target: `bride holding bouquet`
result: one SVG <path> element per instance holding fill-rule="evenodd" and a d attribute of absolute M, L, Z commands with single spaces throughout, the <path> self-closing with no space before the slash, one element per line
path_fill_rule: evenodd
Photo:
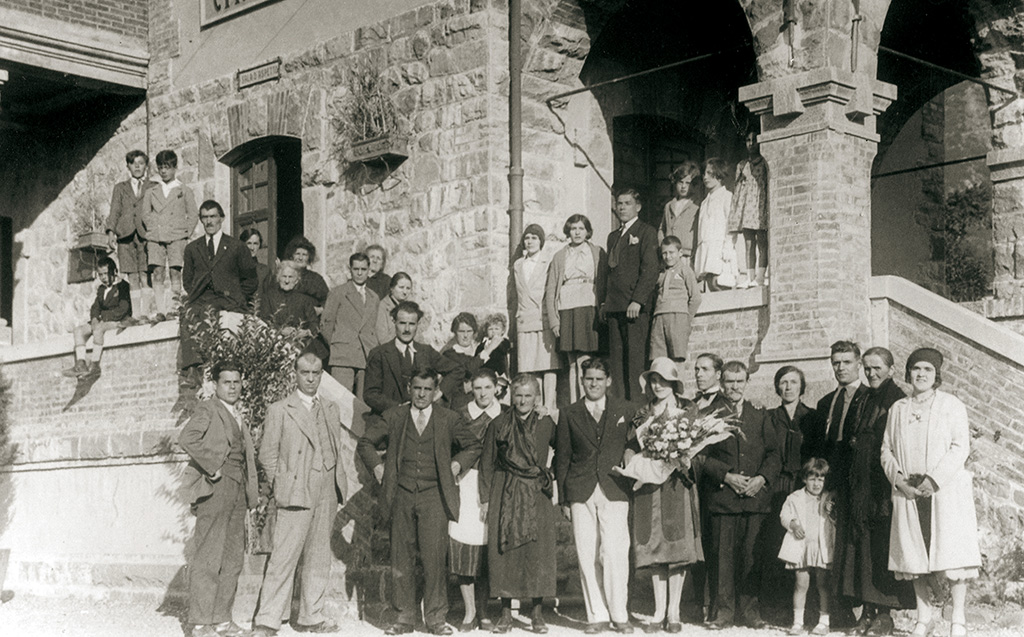
<path fill-rule="evenodd" d="M 729 436 L 735 429 L 714 416 L 700 417 L 695 404 L 681 397 L 683 385 L 674 362 L 665 356 L 653 360 L 649 370 L 641 375 L 640 382 L 648 403 L 633 417 L 637 435 L 629 442 L 620 473 L 636 480 L 633 499 L 633 534 L 636 567 L 650 569 L 654 588 L 655 612 L 651 623 L 644 625 L 645 632 L 656 632 L 662 629 L 670 633 L 681 632 L 680 601 L 687 567 L 704 560 L 698 499 L 691 460 L 703 448 Z"/>

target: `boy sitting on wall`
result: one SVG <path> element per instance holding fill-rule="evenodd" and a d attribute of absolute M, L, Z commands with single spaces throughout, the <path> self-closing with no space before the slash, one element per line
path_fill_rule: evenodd
<path fill-rule="evenodd" d="M 142 219 L 148 253 L 148 259 L 156 301 L 155 321 L 165 320 L 168 313 L 165 299 L 167 270 L 169 274 L 175 313 L 180 300 L 182 285 L 182 271 L 185 246 L 199 219 L 199 213 L 192 190 L 181 183 L 176 177 L 178 158 L 172 150 L 161 150 L 156 157 L 157 168 L 161 181 L 160 186 L 148 189 L 142 206 Z"/>
<path fill-rule="evenodd" d="M 70 377 L 94 377 L 100 375 L 100 363 L 104 342 L 104 336 L 107 331 L 118 328 L 120 323 L 132 315 L 132 307 L 129 281 L 117 280 L 117 266 L 111 258 L 105 257 L 97 264 L 97 273 L 100 283 L 95 300 L 91 307 L 89 323 L 76 327 L 74 332 L 75 342 L 75 365 L 62 371 L 64 375 Z M 92 360 L 87 362 L 86 357 L 87 341 L 91 335 L 93 339 Z"/>

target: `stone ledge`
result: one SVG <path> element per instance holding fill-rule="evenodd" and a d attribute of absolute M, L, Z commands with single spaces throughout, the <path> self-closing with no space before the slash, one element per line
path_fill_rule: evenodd
<path fill-rule="evenodd" d="M 1019 366 L 1024 367 L 1024 336 L 1017 333 L 965 308 L 904 279 L 896 276 L 877 276 L 871 278 L 869 289 L 870 300 L 887 300 L 898 304 L 924 317 L 928 320 L 959 335 L 963 338 Z"/>
<path fill-rule="evenodd" d="M 712 292 L 703 294 L 701 304 L 696 316 L 702 316 L 706 315 L 767 306 L 769 301 L 769 290 L 767 286 Z"/>
<path fill-rule="evenodd" d="M 46 341 L 7 346 L 0 346 L 0 362 L 7 364 L 69 355 L 74 351 L 72 335 L 55 337 Z M 105 338 L 104 350 L 178 339 L 179 327 L 178 321 L 166 321 L 155 325 L 142 325 L 130 327 L 119 333 L 108 333 Z"/>

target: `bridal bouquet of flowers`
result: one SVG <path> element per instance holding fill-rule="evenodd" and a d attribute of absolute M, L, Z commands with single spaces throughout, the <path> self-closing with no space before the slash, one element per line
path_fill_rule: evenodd
<path fill-rule="evenodd" d="M 677 470 L 686 471 L 690 468 L 692 459 L 705 448 L 738 433 L 739 428 L 717 414 L 694 416 L 684 409 L 670 408 L 655 416 L 641 410 L 636 420 L 640 422 L 636 429 L 637 442 L 642 452 L 635 455 L 621 468 L 616 469 L 617 473 L 635 480 L 635 490 L 644 484 L 663 484 Z"/>

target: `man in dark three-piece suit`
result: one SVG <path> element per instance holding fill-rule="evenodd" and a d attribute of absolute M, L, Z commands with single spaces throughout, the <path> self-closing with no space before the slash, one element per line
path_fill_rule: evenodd
<path fill-rule="evenodd" d="M 194 535 L 194 554 L 189 565 L 189 622 L 194 625 L 192 637 L 238 637 L 246 633 L 232 619 L 232 608 L 244 558 L 245 540 L 244 523 L 248 507 L 255 507 L 258 500 L 255 453 L 250 432 L 235 409 L 242 388 L 239 368 L 229 364 L 217 364 L 212 371 L 216 396 L 199 403 L 179 436 L 179 444 L 191 459 L 184 473 L 184 484 L 196 515 Z"/>
<path fill-rule="evenodd" d="M 382 344 L 371 351 L 367 359 L 365 389 L 363 399 L 376 416 L 382 414 L 387 410 L 409 400 L 408 388 L 413 370 L 424 367 L 429 367 L 446 376 L 439 386 L 446 395 L 451 395 L 452 384 L 456 378 L 460 384 L 462 379 L 460 366 L 447 357 L 441 355 L 429 345 L 414 341 L 423 312 L 415 302 L 402 301 L 392 311 L 396 332 L 395 339 Z"/>
<path fill-rule="evenodd" d="M 112 243 L 116 245 L 120 271 L 127 276 L 131 286 L 132 305 L 141 316 L 149 311 L 143 306 L 141 289 L 149 289 L 148 275 L 148 259 L 144 240 L 136 230 L 140 224 L 141 207 L 147 190 L 157 185 L 145 178 L 148 166 L 148 157 L 142 150 L 132 150 L 125 156 L 130 179 L 118 183 L 113 187 L 110 209 L 105 225 L 106 232 Z"/>
<path fill-rule="evenodd" d="M 622 225 L 608 236 L 608 264 L 606 293 L 600 308 L 609 326 L 609 359 L 611 364 L 612 390 L 617 397 L 629 400 L 640 400 L 642 393 L 639 384 L 640 374 L 646 371 L 648 337 L 650 329 L 653 296 L 659 275 L 658 242 L 657 231 L 637 218 L 641 207 L 640 194 L 634 189 L 627 189 L 617 193 L 615 211 Z"/>
<path fill-rule="evenodd" d="M 723 628 L 738 622 L 757 629 L 765 626 L 757 606 L 761 579 L 759 566 L 762 556 L 754 554 L 765 522 L 771 509 L 771 486 L 777 478 L 781 464 L 774 425 L 761 410 L 742 398 L 749 376 L 745 364 L 731 360 L 722 367 L 723 390 L 742 433 L 733 436 L 707 449 L 702 472 L 711 520 L 710 586 L 711 590 L 710 628 Z"/>
<path fill-rule="evenodd" d="M 460 505 L 459 491 L 454 478 L 463 468 L 472 466 L 481 454 L 481 443 L 465 421 L 457 414 L 433 402 L 437 387 L 437 371 L 430 368 L 419 368 L 411 374 L 408 390 L 411 402 L 387 409 L 382 417 L 373 421 L 357 445 L 357 453 L 383 487 L 383 508 L 390 517 L 393 603 L 398 612 L 397 622 L 387 629 L 386 635 L 411 633 L 419 615 L 416 587 L 415 565 L 418 559 L 422 564 L 424 580 L 423 607 L 424 619 L 428 632 L 437 635 L 449 635 L 453 629 L 444 622 L 448 610 L 447 581 L 448 521 L 458 521 Z M 377 452 L 381 447 L 386 447 L 383 462 Z M 453 447 L 460 451 L 452 456 Z"/>
<path fill-rule="evenodd" d="M 338 457 L 342 449 L 340 412 L 337 404 L 318 395 L 322 372 L 322 361 L 313 353 L 307 352 L 297 359 L 295 365 L 297 388 L 289 397 L 268 406 L 258 461 L 272 487 L 277 510 L 273 531 L 274 543 L 264 575 L 252 637 L 267 637 L 276 633 L 291 610 L 292 586 L 298 563 L 301 557 L 299 617 L 291 626 L 300 632 L 331 633 L 338 631 L 337 624 L 326 619 L 324 612 L 332 559 L 330 537 L 340 497 L 344 499 L 348 487 L 344 459 Z"/>
<path fill-rule="evenodd" d="M 223 232 L 224 211 L 216 201 L 206 200 L 200 207 L 200 218 L 205 232 L 204 236 L 193 241 L 186 246 L 184 253 L 182 281 L 187 296 L 186 303 L 190 316 L 181 320 L 181 367 L 186 370 L 201 363 L 187 328 L 190 320 L 201 320 L 205 311 L 211 308 L 218 311 L 245 313 L 249 312 L 249 301 L 256 291 L 258 280 L 256 265 L 247 247 L 239 241 Z"/>
<path fill-rule="evenodd" d="M 588 619 L 587 634 L 602 632 L 609 619 L 615 632 L 632 632 L 627 609 L 628 594 L 630 537 L 628 525 L 629 497 L 625 479 L 612 474 L 612 469 L 621 464 L 635 407 L 606 393 L 612 381 L 607 362 L 599 358 L 590 358 L 582 364 L 584 398 L 561 411 L 556 432 L 555 471 L 563 513 L 571 520 Z"/>
<path fill-rule="evenodd" d="M 350 280 L 332 290 L 327 298 L 321 323 L 321 331 L 330 348 L 331 375 L 361 399 L 364 395 L 365 375 L 368 354 L 377 346 L 376 323 L 380 298 L 368 285 L 369 259 L 364 253 L 354 253 L 349 260 Z"/>

